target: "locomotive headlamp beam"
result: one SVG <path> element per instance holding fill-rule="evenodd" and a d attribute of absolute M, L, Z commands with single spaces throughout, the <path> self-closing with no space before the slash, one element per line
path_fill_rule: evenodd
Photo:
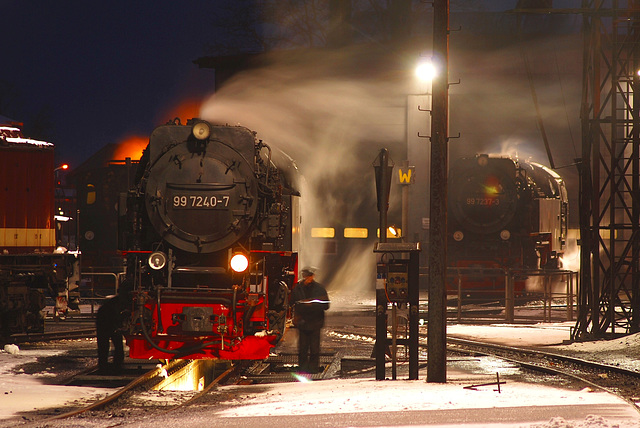
<path fill-rule="evenodd" d="M 241 253 L 237 253 L 232 256 L 230 262 L 230 266 L 232 270 L 238 273 L 244 272 L 248 267 L 249 262 L 247 256 Z"/>
<path fill-rule="evenodd" d="M 161 252 L 154 252 L 149 256 L 148 263 L 152 270 L 158 270 L 162 269 L 166 265 L 167 259 L 165 254 Z"/>
<path fill-rule="evenodd" d="M 192 133 L 196 139 L 201 140 L 205 140 L 210 136 L 211 132 L 210 126 L 205 122 L 199 122 L 194 125 L 192 129 Z"/>

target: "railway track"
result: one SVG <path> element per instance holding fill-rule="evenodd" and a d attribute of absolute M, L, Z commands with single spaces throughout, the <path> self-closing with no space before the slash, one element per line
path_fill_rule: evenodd
<path fill-rule="evenodd" d="M 193 405 L 218 401 L 218 394 L 209 394 L 217 385 L 284 382 L 297 380 L 292 368 L 295 364 L 295 356 L 283 354 L 264 361 L 248 363 L 243 365 L 221 365 L 215 368 L 206 365 L 215 363 L 209 360 L 184 361 L 176 360 L 170 364 L 153 368 L 111 393 L 107 397 L 83 407 L 72 409 L 64 414 L 40 413 L 22 426 L 46 427 L 60 427 L 76 424 L 84 425 L 90 421 L 92 426 L 116 426 L 122 423 L 142 421 L 154 412 L 169 412 Z M 519 376 L 529 377 L 532 372 L 538 373 L 535 382 L 551 382 L 570 388 L 597 388 L 618 396 L 630 403 L 638 410 L 640 383 L 640 373 L 613 366 L 533 349 L 519 348 L 463 339 L 449 337 L 447 349 L 450 361 L 455 361 L 456 354 L 474 357 L 489 356 L 508 362 L 505 366 L 517 366 L 522 368 Z M 322 373 L 313 376 L 314 380 L 338 377 L 353 377 L 350 373 L 337 374 L 345 369 L 345 350 L 333 354 L 327 353 L 321 357 Z M 330 334 L 342 341 L 354 342 L 348 349 L 361 348 L 364 343 L 368 349 L 375 337 L 368 328 L 355 328 L 360 332 L 334 330 Z M 109 377 L 93 376 L 106 384 Z M 370 361 L 360 367 L 371 366 L 371 358 L 362 358 Z M 204 380 L 204 372 L 215 374 Z M 507 378 L 500 376 L 498 385 Z M 185 387 L 175 385 L 181 383 L 189 384 Z"/>
<path fill-rule="evenodd" d="M 169 412 L 189 405 L 208 393 L 212 389 L 237 375 L 240 367 L 226 364 L 223 371 L 220 367 L 214 367 L 217 362 L 210 360 L 174 360 L 164 365 L 160 364 L 135 378 L 124 386 L 115 388 L 114 392 L 99 400 L 84 406 L 72 409 L 62 414 L 48 415 L 41 415 L 20 426 L 31 427 L 48 427 L 65 426 L 76 423 L 83 425 L 82 421 L 90 420 L 92 425 L 107 426 L 117 426 L 126 419 L 127 423 L 143 417 L 153 411 Z M 89 383 L 95 386 L 108 387 L 123 379 L 116 376 L 91 376 L 91 373 L 82 373 L 75 379 L 71 379 L 70 384 Z M 208 378 L 212 373 L 215 377 Z"/>
<path fill-rule="evenodd" d="M 96 375 L 92 369 L 86 370 L 69 379 L 66 384 L 108 388 L 113 388 L 114 392 L 99 400 L 77 408 L 73 408 L 62 414 L 49 414 L 45 411 L 31 418 L 24 426 L 53 428 L 90 420 L 92 425 L 105 426 L 115 426 L 125 421 L 129 423 L 141 420 L 151 412 L 171 412 L 196 403 L 213 389 L 220 385 L 235 384 L 262 384 L 278 382 L 291 382 L 301 380 L 292 369 L 296 358 L 292 355 L 278 355 L 263 361 L 232 364 L 228 362 L 209 360 L 174 360 L 164 365 L 158 365 L 123 384 L 123 380 L 132 377 L 123 373 L 134 370 L 128 367 L 121 375 Z M 321 373 L 307 376 L 308 380 L 320 380 L 339 370 L 339 356 L 331 354 L 323 354 L 320 361 L 324 369 Z"/>
<path fill-rule="evenodd" d="M 81 339 L 96 336 L 96 328 L 79 328 L 77 329 L 71 329 L 41 333 L 20 334 L 12 335 L 10 338 L 10 342 L 16 344 L 20 344 L 34 342 L 43 342 L 57 340 L 64 340 Z"/>
<path fill-rule="evenodd" d="M 578 387 L 588 387 L 602 390 L 619 397 L 632 405 L 640 414 L 640 372 L 626 369 L 621 367 L 561 354 L 547 352 L 535 349 L 522 348 L 465 339 L 447 337 L 447 351 L 450 359 L 452 355 L 490 356 L 505 361 L 522 368 L 545 376 L 562 377 L 569 380 L 572 385 Z M 371 342 L 375 340 L 375 335 L 362 332 L 356 335 L 351 332 L 334 331 L 334 334 L 354 340 Z M 426 352 L 426 335 L 420 334 L 420 348 Z"/>
<path fill-rule="evenodd" d="M 457 352 L 476 355 L 480 354 L 493 356 L 510 362 L 532 371 L 566 377 L 594 388 L 602 390 L 620 397 L 632 405 L 640 414 L 640 372 L 635 371 L 612 365 L 587 360 L 571 356 L 531 349 L 508 346 L 457 338 L 447 337 L 447 348 L 449 352 Z"/>

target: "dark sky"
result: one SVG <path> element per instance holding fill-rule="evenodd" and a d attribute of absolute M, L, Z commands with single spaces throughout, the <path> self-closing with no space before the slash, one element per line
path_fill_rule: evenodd
<path fill-rule="evenodd" d="M 25 123 L 25 129 L 38 111 L 45 109 L 52 125 L 47 137 L 55 144 L 59 161 L 77 165 L 106 144 L 116 142 L 132 134 L 148 135 L 153 128 L 171 118 L 171 109 L 187 98 L 202 98 L 213 91 L 214 71 L 200 70 L 191 61 L 205 54 L 206 46 L 217 36 L 212 17 L 225 0 L 137 1 L 42 1 L 2 0 L 1 7 L 3 17 L 0 29 L 2 52 L 0 72 L 0 113 Z"/>

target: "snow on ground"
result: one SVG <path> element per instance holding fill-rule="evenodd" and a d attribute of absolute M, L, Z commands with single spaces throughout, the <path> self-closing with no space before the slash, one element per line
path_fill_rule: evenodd
<path fill-rule="evenodd" d="M 79 402 L 90 402 L 103 397 L 112 390 L 108 389 L 84 387 L 71 388 L 58 385 L 49 385 L 45 383 L 46 379 L 52 375 L 45 371 L 37 374 L 27 374 L 20 366 L 36 362 L 39 357 L 60 355 L 63 351 L 47 349 L 23 350 L 14 345 L 14 347 L 9 346 L 7 350 L 0 351 L 0 420 L 15 416 L 22 412 L 50 408 L 63 407 L 66 403 Z"/>
<path fill-rule="evenodd" d="M 534 406 L 575 405 L 620 404 L 620 400 L 610 395 L 585 389 L 581 391 L 571 391 L 530 384 L 508 381 L 498 392 L 496 384 L 467 390 L 458 382 L 443 384 L 426 383 L 424 379 L 413 381 L 404 380 L 388 381 L 377 381 L 373 379 L 342 380 L 338 379 L 319 382 L 306 382 L 273 384 L 267 393 L 261 391 L 253 393 L 245 386 L 230 386 L 219 388 L 220 393 L 237 391 L 244 392 L 241 396 L 229 403 L 235 406 L 218 413 L 224 417 L 243 417 L 249 414 L 257 417 L 262 416 L 311 415 L 361 412 L 399 412 L 403 411 L 509 407 L 527 405 Z"/>
<path fill-rule="evenodd" d="M 270 385 L 266 393 L 263 385 L 249 386 L 230 386 L 219 388 L 220 392 L 236 390 L 241 392 L 240 398 L 225 403 L 215 417 L 234 418 L 249 414 L 257 416 L 302 415 L 345 413 L 365 413 L 451 410 L 470 408 L 504 408 L 526 406 L 547 406 L 581 404 L 590 406 L 609 405 L 621 409 L 618 413 L 602 415 L 596 413 L 579 420 L 567 420 L 550 413 L 547 420 L 515 425 L 471 423 L 466 427 L 502 427 L 513 426 L 533 428 L 640 428 L 640 414 L 620 400 L 604 393 L 589 390 L 573 391 L 532 384 L 509 381 L 498 392 L 495 385 L 468 389 L 469 377 L 456 379 L 456 374 L 449 371 L 447 384 L 425 383 L 426 372 L 420 372 L 420 380 L 377 381 L 372 378 L 338 379 L 315 382 L 286 383 Z M 7 351 L 0 350 L 0 421 L 34 409 L 60 408 L 63 413 L 65 403 L 92 401 L 111 393 L 109 389 L 83 387 L 66 387 L 46 384 L 47 371 L 34 375 L 21 372 L 19 366 L 36 361 L 38 357 L 56 355 L 61 351 L 47 349 L 29 350 L 9 347 Z M 630 365 L 637 364 L 636 356 L 640 355 L 640 335 L 632 335 L 614 340 L 568 344 L 572 322 L 522 326 L 501 324 L 477 326 L 469 325 L 448 325 L 447 334 L 479 340 L 509 341 L 513 346 L 543 346 L 562 351 L 568 351 L 606 358 L 616 358 Z"/>
<path fill-rule="evenodd" d="M 456 324 L 447 326 L 447 334 L 481 341 L 490 341 L 508 344 L 515 347 L 561 345 L 566 342 L 570 341 L 570 330 L 575 324 L 574 320 L 562 323 L 542 323 L 527 325 L 494 324 L 477 326 Z"/>

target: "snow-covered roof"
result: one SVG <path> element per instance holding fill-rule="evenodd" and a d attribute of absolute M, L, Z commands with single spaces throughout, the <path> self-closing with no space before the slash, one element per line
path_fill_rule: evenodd
<path fill-rule="evenodd" d="M 53 143 L 27 138 L 23 134 L 20 128 L 18 128 L 11 126 L 0 126 L 0 139 L 4 140 L 8 143 L 15 144 L 25 144 L 43 147 L 53 147 Z"/>

